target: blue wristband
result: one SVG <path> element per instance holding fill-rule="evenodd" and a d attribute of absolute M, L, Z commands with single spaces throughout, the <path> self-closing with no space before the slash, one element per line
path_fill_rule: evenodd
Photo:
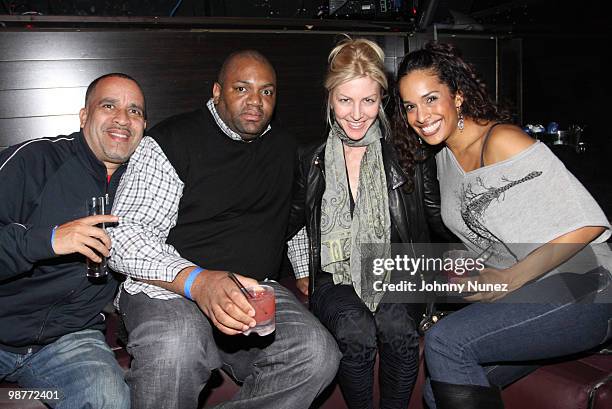
<path fill-rule="evenodd" d="M 53 243 L 56 231 L 56 229 L 60 226 L 58 225 L 57 225 L 53 227 L 51 237 L 51 241 L 50 241 L 52 249 L 53 249 Z M 54 249 L 53 251 L 55 252 Z"/>
<path fill-rule="evenodd" d="M 184 284 L 184 291 L 185 297 L 191 300 L 192 300 L 191 293 L 191 287 L 196 278 L 204 269 L 200 267 L 195 267 L 190 273 L 187 279 Z"/>

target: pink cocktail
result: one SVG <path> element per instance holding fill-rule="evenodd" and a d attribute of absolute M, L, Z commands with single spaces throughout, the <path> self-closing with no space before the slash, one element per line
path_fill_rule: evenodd
<path fill-rule="evenodd" d="M 259 285 L 247 289 L 252 296 L 248 300 L 255 310 L 255 316 L 256 326 L 242 333 L 247 335 L 253 332 L 261 336 L 267 335 L 275 331 L 275 297 L 273 287 L 266 285 Z"/>

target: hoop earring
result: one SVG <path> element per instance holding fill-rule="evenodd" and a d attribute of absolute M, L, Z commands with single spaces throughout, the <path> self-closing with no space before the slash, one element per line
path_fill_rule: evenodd
<path fill-rule="evenodd" d="M 461 111 L 461 107 L 462 106 L 458 107 L 458 119 L 457 126 L 461 133 L 462 132 L 463 132 L 465 124 L 464 123 L 464 116 Z"/>

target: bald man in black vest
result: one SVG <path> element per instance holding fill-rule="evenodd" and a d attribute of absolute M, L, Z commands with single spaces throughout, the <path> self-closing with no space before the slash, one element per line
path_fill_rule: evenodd
<path fill-rule="evenodd" d="M 290 206 L 296 143 L 271 120 L 276 101 L 276 73 L 267 59 L 257 51 L 247 50 L 231 54 L 224 63 L 213 87 L 213 96 L 203 108 L 167 119 L 152 129 L 137 150 L 123 179 L 114 212 L 122 221 L 110 233 L 113 242 L 112 267 L 129 276 L 121 292 L 119 305 L 129 333 L 128 349 L 134 358 L 127 379 L 132 389 L 132 408 L 197 408 L 199 395 L 214 368 L 223 368 L 242 385 L 240 392 L 223 408 L 308 408 L 314 399 L 335 376 L 340 357 L 335 341 L 318 320 L 286 289 L 273 280 L 281 269 Z M 227 273 L 233 271 L 244 286 L 256 285 L 264 280 L 276 290 L 276 331 L 268 336 L 241 335 L 255 325 L 254 310 Z"/>

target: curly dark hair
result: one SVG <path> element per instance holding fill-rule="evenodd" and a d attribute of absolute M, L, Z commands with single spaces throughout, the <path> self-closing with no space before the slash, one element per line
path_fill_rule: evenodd
<path fill-rule="evenodd" d="M 460 92 L 464 98 L 461 108 L 462 114 L 480 124 L 486 123 L 490 121 L 505 122 L 511 122 L 512 118 L 509 112 L 501 109 L 492 101 L 487 92 L 484 82 L 480 80 L 473 66 L 463 59 L 459 50 L 450 44 L 429 42 L 421 49 L 413 51 L 405 55 L 398 68 L 392 91 L 395 100 L 392 124 L 393 142 L 396 148 L 399 162 L 406 173 L 413 174 L 416 161 L 425 159 L 430 151 L 426 149 L 420 149 L 421 143 L 416 133 L 407 123 L 406 114 L 399 91 L 399 81 L 405 76 L 416 70 L 426 70 L 437 76 L 440 82 L 448 87 L 452 96 Z"/>

